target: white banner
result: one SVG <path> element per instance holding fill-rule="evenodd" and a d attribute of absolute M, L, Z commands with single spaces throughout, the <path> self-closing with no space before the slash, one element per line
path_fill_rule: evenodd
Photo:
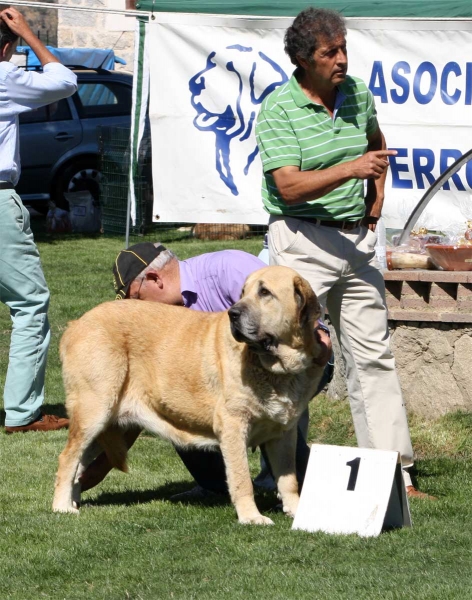
<path fill-rule="evenodd" d="M 161 222 L 206 222 L 264 224 L 269 217 L 262 208 L 260 189 L 262 173 L 254 133 L 255 119 L 265 96 L 291 76 L 293 68 L 283 49 L 283 36 L 292 19 L 160 14 L 149 24 L 151 82 L 150 112 L 153 154 L 154 212 Z M 393 161 L 387 183 L 384 213 L 388 227 L 402 227 L 409 214 L 434 179 L 472 146 L 472 21 L 423 21 L 347 19 L 348 35 L 349 72 L 364 79 L 374 94 L 380 123 L 389 147 L 399 150 Z M 435 228 L 454 220 L 472 219 L 472 160 L 456 174 L 430 204 L 424 225 Z"/>

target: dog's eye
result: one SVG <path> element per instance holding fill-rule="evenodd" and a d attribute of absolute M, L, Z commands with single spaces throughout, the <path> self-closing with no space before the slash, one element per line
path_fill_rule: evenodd
<path fill-rule="evenodd" d="M 270 291 L 266 288 L 262 286 L 259 289 L 259 295 L 262 297 L 267 297 L 272 295 Z"/>

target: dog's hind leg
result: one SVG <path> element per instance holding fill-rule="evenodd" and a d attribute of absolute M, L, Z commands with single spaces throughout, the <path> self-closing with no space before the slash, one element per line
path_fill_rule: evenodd
<path fill-rule="evenodd" d="M 82 474 L 95 459 L 102 451 L 102 447 L 98 440 L 93 440 L 83 453 L 79 466 L 76 473 L 75 482 L 80 478 Z"/>
<path fill-rule="evenodd" d="M 102 448 L 103 448 L 112 467 L 127 473 L 128 471 L 127 462 L 127 454 L 129 446 L 126 441 L 124 429 L 116 425 L 112 425 L 108 427 L 99 435 L 98 440 Z"/>
<path fill-rule="evenodd" d="M 80 508 L 80 499 L 83 488 L 82 475 L 98 456 L 104 457 L 109 465 L 109 470 L 114 467 L 124 472 L 128 472 L 128 468 L 126 462 L 128 446 L 126 435 L 127 432 L 115 425 L 111 425 L 97 437 L 99 438 L 92 441 L 83 454 L 76 472 L 73 486 L 72 497 L 73 504 L 76 508 Z M 140 428 L 136 432 L 136 437 L 141 432 Z M 103 470 L 103 460 L 99 462 Z M 90 475 L 88 485 L 87 490 L 90 486 Z M 98 477 L 98 472 L 94 475 Z M 104 454 L 103 450 L 107 451 Z"/>
<path fill-rule="evenodd" d="M 85 470 L 81 471 L 79 476 L 80 480 L 81 492 L 86 491 L 101 483 L 114 466 L 108 457 L 107 453 L 103 451 L 89 464 Z M 140 427 L 133 426 L 123 430 L 122 434 L 127 448 L 129 450 L 138 437 L 142 430 Z M 99 437 L 99 441 L 103 448 L 107 448 L 107 443 L 110 443 L 110 438 L 106 439 L 106 431 L 104 436 L 103 434 Z M 120 468 L 119 464 L 124 462 L 116 459 L 113 462 Z M 107 452 L 110 453 L 110 447 Z"/>
<path fill-rule="evenodd" d="M 283 511 L 289 516 L 294 517 L 298 506 L 299 500 L 298 482 L 296 475 L 296 458 L 297 426 L 285 432 L 282 438 L 271 440 L 265 443 L 264 448 L 267 454 L 269 461 L 283 505 Z"/>
<path fill-rule="evenodd" d="M 68 441 L 65 448 L 59 458 L 59 467 L 56 477 L 55 490 L 53 502 L 53 510 L 56 512 L 63 512 L 78 513 L 80 504 L 80 490 L 74 482 L 76 478 L 76 474 L 83 454 L 92 440 L 84 438 L 83 432 L 74 432 L 73 422 L 71 422 Z"/>
<path fill-rule="evenodd" d="M 78 478 L 77 474 L 88 448 L 89 449 L 105 425 L 90 418 L 90 423 L 81 422 L 72 415 L 71 416 L 68 441 L 65 448 L 59 458 L 59 466 L 56 478 L 53 508 L 54 512 L 64 512 L 77 513 L 80 505 L 80 483 L 75 483 Z"/>
<path fill-rule="evenodd" d="M 85 450 L 83 454 L 76 472 L 73 485 L 72 499 L 75 506 L 79 507 L 82 488 L 80 481 L 82 475 L 88 467 L 102 451 L 102 447 L 97 440 L 93 440 Z"/>

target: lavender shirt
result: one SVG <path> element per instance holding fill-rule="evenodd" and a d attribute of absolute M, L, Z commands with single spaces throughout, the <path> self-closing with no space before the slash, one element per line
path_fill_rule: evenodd
<path fill-rule="evenodd" d="M 184 305 L 190 309 L 211 312 L 225 311 L 239 300 L 244 283 L 248 275 L 257 270 L 268 266 L 254 255 L 238 250 L 224 250 L 196 256 L 187 260 L 179 261 L 181 289 Z"/>

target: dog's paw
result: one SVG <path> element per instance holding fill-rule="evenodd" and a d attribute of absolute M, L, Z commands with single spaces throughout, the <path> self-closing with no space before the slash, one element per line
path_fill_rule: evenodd
<path fill-rule="evenodd" d="M 79 509 L 71 505 L 70 506 L 64 507 L 57 506 L 53 506 L 53 512 L 58 513 L 60 513 L 79 514 Z"/>
<path fill-rule="evenodd" d="M 251 517 L 241 518 L 239 519 L 239 523 L 242 524 L 269 525 L 273 525 L 275 523 L 269 518 L 264 516 L 259 514 L 259 515 Z"/>
<path fill-rule="evenodd" d="M 284 506 L 283 509 L 284 514 L 291 518 L 294 518 L 296 513 L 296 510 L 293 510 L 293 508 Z"/>
<path fill-rule="evenodd" d="M 299 502 L 299 499 L 300 498 L 296 497 L 291 499 L 290 500 L 283 503 L 283 512 L 288 516 L 292 518 L 294 518 L 297 511 L 298 506 Z"/>

